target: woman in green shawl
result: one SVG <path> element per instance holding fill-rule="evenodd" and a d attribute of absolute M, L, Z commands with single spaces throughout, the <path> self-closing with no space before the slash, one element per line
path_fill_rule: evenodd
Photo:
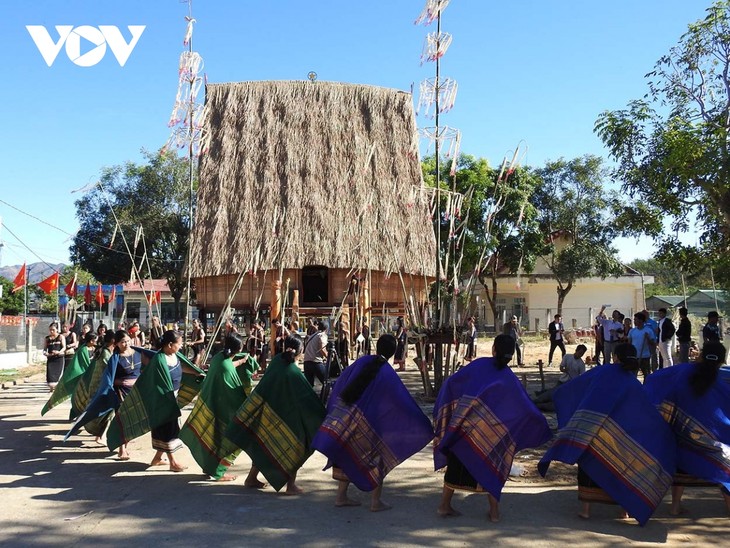
<path fill-rule="evenodd" d="M 226 432 L 227 438 L 247 453 L 252 461 L 252 467 L 244 483 L 246 487 L 261 488 L 265 485 L 257 479 L 259 471 L 278 492 L 286 485 L 286 495 L 296 495 L 303 492 L 296 484 L 296 473 L 313 451 L 311 442 L 326 414 L 325 408 L 297 365 L 296 360 L 302 349 L 302 342 L 298 337 L 288 336 L 284 342 L 284 352 L 275 356 L 259 383 L 234 416 Z"/>
<path fill-rule="evenodd" d="M 234 481 L 237 476 L 225 473 L 242 450 L 225 437 L 226 430 L 237 410 L 241 407 L 251 390 L 251 377 L 258 367 L 256 361 L 247 354 L 240 354 L 242 342 L 238 335 L 231 333 L 224 339 L 224 349 L 213 357 L 195 405 L 180 433 L 180 438 L 190 449 L 192 455 L 205 473 L 218 481 Z"/>

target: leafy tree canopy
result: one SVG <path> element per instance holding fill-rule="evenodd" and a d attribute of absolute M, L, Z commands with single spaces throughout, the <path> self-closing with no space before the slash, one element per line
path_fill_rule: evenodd
<path fill-rule="evenodd" d="M 625 109 L 603 112 L 597 120 L 595 129 L 617 164 L 614 173 L 635 202 L 624 220 L 640 221 L 635 225 L 656 238 L 660 249 L 658 257 L 680 264 L 686 273 L 692 271 L 693 263 L 711 261 L 715 266 L 715 275 L 730 286 L 730 141 L 730 1 L 718 0 L 708 9 L 706 18 L 691 24 L 676 46 L 658 60 L 653 70 L 647 74 L 648 92 L 643 98 L 629 102 Z M 699 250 L 681 243 L 678 235 L 694 228 L 699 234 Z"/>
<path fill-rule="evenodd" d="M 537 172 L 543 182 L 533 194 L 532 201 L 537 213 L 537 221 L 542 234 L 548 239 L 547 251 L 543 256 L 547 265 L 557 280 L 558 313 L 562 313 L 562 303 L 576 280 L 583 277 L 619 275 L 622 271 L 622 267 L 616 256 L 612 242 L 618 232 L 611 221 L 614 211 L 621 207 L 618 197 L 604 189 L 606 175 L 601 158 L 589 155 L 575 159 L 550 161 Z"/>
<path fill-rule="evenodd" d="M 103 169 L 99 185 L 75 203 L 81 226 L 70 249 L 72 260 L 102 283 L 119 283 L 129 280 L 132 274 L 131 254 L 143 278 L 166 278 L 172 295 L 178 304 L 186 286 L 184 271 L 190 222 L 189 215 L 189 162 L 171 152 L 152 153 L 143 151 L 145 161 L 141 164 L 128 163 Z M 135 237 L 140 226 L 144 234 L 143 240 Z"/>

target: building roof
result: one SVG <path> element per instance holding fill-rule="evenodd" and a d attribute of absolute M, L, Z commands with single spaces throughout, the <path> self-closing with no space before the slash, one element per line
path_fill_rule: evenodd
<path fill-rule="evenodd" d="M 209 142 L 201 158 L 196 215 L 192 237 L 191 270 L 193 278 L 238 273 L 248 265 L 250 257 L 256 257 L 255 269 L 290 268 L 318 265 L 334 268 L 360 268 L 391 272 L 401 269 L 407 273 L 433 275 L 435 271 L 435 239 L 429 207 L 431 194 L 423 185 L 417 135 L 411 94 L 401 91 L 371 86 L 330 82 L 286 81 L 207 84 L 205 128 Z"/>
<path fill-rule="evenodd" d="M 649 297 L 648 296 L 647 300 L 652 299 L 657 299 L 662 301 L 666 303 L 672 307 L 675 307 L 681 304 L 685 301 L 685 296 L 671 295 L 653 295 Z"/>
<path fill-rule="evenodd" d="M 718 303 L 725 303 L 728 299 L 728 293 L 724 291 L 720 290 L 704 289 L 699 289 L 690 295 L 687 300 L 689 300 L 699 294 L 709 299 L 713 300 L 717 299 Z"/>

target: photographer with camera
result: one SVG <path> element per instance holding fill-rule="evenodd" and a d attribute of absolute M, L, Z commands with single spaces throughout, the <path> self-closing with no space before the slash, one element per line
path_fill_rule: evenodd
<path fill-rule="evenodd" d="M 320 321 L 316 325 L 317 331 L 306 338 L 305 342 L 304 359 L 304 376 L 313 387 L 315 376 L 323 385 L 326 379 L 326 362 L 328 354 L 328 340 L 326 332 L 326 326 L 324 322 Z"/>

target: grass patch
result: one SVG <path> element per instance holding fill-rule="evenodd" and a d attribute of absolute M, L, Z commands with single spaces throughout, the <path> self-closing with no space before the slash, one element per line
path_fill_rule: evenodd
<path fill-rule="evenodd" d="M 0 383 L 16 381 L 43 373 L 45 370 L 45 364 L 35 364 L 15 369 L 10 369 L 0 370 Z"/>

